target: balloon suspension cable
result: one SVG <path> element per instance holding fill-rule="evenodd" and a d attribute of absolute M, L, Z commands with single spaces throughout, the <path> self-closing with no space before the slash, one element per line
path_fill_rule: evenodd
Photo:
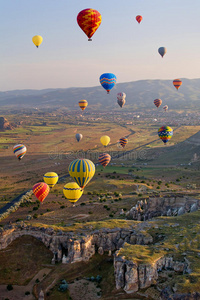
<path fill-rule="evenodd" d="M 91 37 L 90 39 L 89 37 L 88 41 L 92 41 Z"/>

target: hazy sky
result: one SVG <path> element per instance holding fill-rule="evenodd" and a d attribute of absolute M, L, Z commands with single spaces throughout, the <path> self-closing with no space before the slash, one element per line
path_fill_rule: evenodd
<path fill-rule="evenodd" d="M 0 33 L 1 46 L 0 51 L 0 90 L 58 88 L 93 86 L 99 85 L 99 78 L 102 73 L 111 72 L 117 76 L 117 82 L 124 82 L 147 79 L 200 78 L 200 0 L 95 0 L 1 0 L 0 19 L 1 28 Z M 77 14 L 84 8 L 92 8 L 98 10 L 102 16 L 102 23 L 90 42 L 87 41 L 87 37 L 79 27 L 76 20 Z M 33 35 L 41 35 L 44 39 L 42 45 L 37 49 L 32 42 Z M 167 47 L 167 53 L 163 59 L 158 53 L 158 48 L 162 46 Z M 143 15 L 143 20 L 139 26 L 134 17 L 139 14 Z"/>

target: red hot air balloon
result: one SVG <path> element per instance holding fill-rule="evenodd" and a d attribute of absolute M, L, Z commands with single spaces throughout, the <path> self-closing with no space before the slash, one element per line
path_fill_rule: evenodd
<path fill-rule="evenodd" d="M 128 143 L 128 139 L 124 137 L 122 138 L 120 138 L 119 141 L 120 145 L 124 148 L 127 143 Z"/>
<path fill-rule="evenodd" d="M 106 167 L 110 161 L 111 160 L 111 156 L 107 153 L 103 153 L 99 155 L 99 161 L 103 167 Z"/>
<path fill-rule="evenodd" d="M 161 106 L 162 102 L 162 100 L 160 99 L 155 99 L 154 102 L 155 106 L 158 108 Z"/>
<path fill-rule="evenodd" d="M 88 37 L 88 41 L 89 41 L 93 40 L 91 38 L 98 28 L 100 26 L 102 18 L 101 19 L 101 14 L 96 10 L 89 8 L 87 9 L 85 9 L 80 12 L 79 13 L 77 17 L 77 22 L 80 27 Z"/>
<path fill-rule="evenodd" d="M 43 182 L 38 182 L 40 183 L 36 183 L 33 187 L 32 190 L 33 188 L 33 192 L 37 198 L 40 202 L 43 202 L 46 197 L 48 196 L 50 189 L 48 185 L 49 184 L 47 184 Z"/>
<path fill-rule="evenodd" d="M 177 90 L 179 89 L 182 84 L 182 81 L 179 79 L 175 79 L 174 81 L 173 79 L 173 84 Z"/>
<path fill-rule="evenodd" d="M 137 21 L 140 25 L 140 23 L 142 20 L 143 19 L 141 15 L 137 15 L 136 18 Z"/>

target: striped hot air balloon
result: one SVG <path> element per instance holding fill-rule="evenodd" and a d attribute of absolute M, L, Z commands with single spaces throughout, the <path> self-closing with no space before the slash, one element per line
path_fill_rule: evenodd
<path fill-rule="evenodd" d="M 126 94 L 123 92 L 117 94 L 117 98 L 118 100 L 117 101 L 120 107 L 122 108 L 126 101 L 125 98 L 126 98 Z"/>
<path fill-rule="evenodd" d="M 85 99 L 79 101 L 79 106 L 82 110 L 86 110 L 85 109 L 88 105 L 88 104 L 87 100 L 83 100 Z"/>
<path fill-rule="evenodd" d="M 43 178 L 46 184 L 48 184 L 50 188 L 54 187 L 54 186 L 57 182 L 59 177 L 58 176 L 55 172 L 49 172 L 45 173 L 45 174 Z"/>
<path fill-rule="evenodd" d="M 137 15 L 136 18 L 137 21 L 140 25 L 140 23 L 142 20 L 143 19 L 141 15 Z"/>
<path fill-rule="evenodd" d="M 13 147 L 13 151 L 16 156 L 20 161 L 26 153 L 27 151 L 26 145 L 25 147 L 23 144 L 18 144 Z"/>
<path fill-rule="evenodd" d="M 154 102 L 155 106 L 158 108 L 161 106 L 162 102 L 162 100 L 160 99 L 155 99 Z"/>
<path fill-rule="evenodd" d="M 101 75 L 99 81 L 100 79 L 100 82 L 102 86 L 107 92 L 108 95 L 110 91 L 114 86 L 115 86 L 117 78 L 114 74 L 110 73 L 105 73 Z"/>
<path fill-rule="evenodd" d="M 171 127 L 167 126 L 162 126 L 160 129 L 159 127 L 158 134 L 159 137 L 163 142 L 165 144 L 170 140 L 173 135 L 173 129 Z"/>
<path fill-rule="evenodd" d="M 128 139 L 124 137 L 122 138 L 120 138 L 119 141 L 120 145 L 124 148 L 128 142 Z"/>
<path fill-rule="evenodd" d="M 50 189 L 48 185 L 49 184 L 47 184 L 43 182 L 38 182 L 40 183 L 36 183 L 33 187 L 32 190 L 33 188 L 33 192 L 37 198 L 40 202 L 43 202 L 46 197 L 48 196 Z"/>
<path fill-rule="evenodd" d="M 103 153 L 99 155 L 99 161 L 102 166 L 105 167 L 108 165 L 111 159 L 111 156 L 107 153 Z"/>
<path fill-rule="evenodd" d="M 175 79 L 174 81 L 173 79 L 173 84 L 177 90 L 179 89 L 182 84 L 182 81 L 179 79 Z"/>
<path fill-rule="evenodd" d="M 166 105 L 162 108 L 166 111 L 168 110 L 168 106 Z"/>
<path fill-rule="evenodd" d="M 102 18 L 100 13 L 96 10 L 90 8 L 80 11 L 77 17 L 77 22 L 79 26 L 87 36 L 88 37 L 88 41 L 92 41 L 92 39 L 91 38 L 96 31 L 99 27 L 101 23 Z"/>
<path fill-rule="evenodd" d="M 84 188 L 92 178 L 94 176 L 95 172 L 95 166 L 92 161 L 91 161 L 88 159 L 76 159 L 70 163 L 68 170 L 70 175 L 76 182 L 81 188 Z"/>
<path fill-rule="evenodd" d="M 72 182 L 68 183 L 64 186 L 63 191 L 65 197 L 72 203 L 73 203 L 77 202 L 82 195 L 83 193 L 83 189 L 75 182 Z"/>

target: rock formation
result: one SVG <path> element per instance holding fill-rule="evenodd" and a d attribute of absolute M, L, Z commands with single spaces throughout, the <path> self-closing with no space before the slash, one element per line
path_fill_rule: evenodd
<path fill-rule="evenodd" d="M 7 119 L 3 117 L 0 117 L 0 130 L 4 130 L 8 129 L 9 130 L 13 129 L 13 126 L 11 126 Z"/>

